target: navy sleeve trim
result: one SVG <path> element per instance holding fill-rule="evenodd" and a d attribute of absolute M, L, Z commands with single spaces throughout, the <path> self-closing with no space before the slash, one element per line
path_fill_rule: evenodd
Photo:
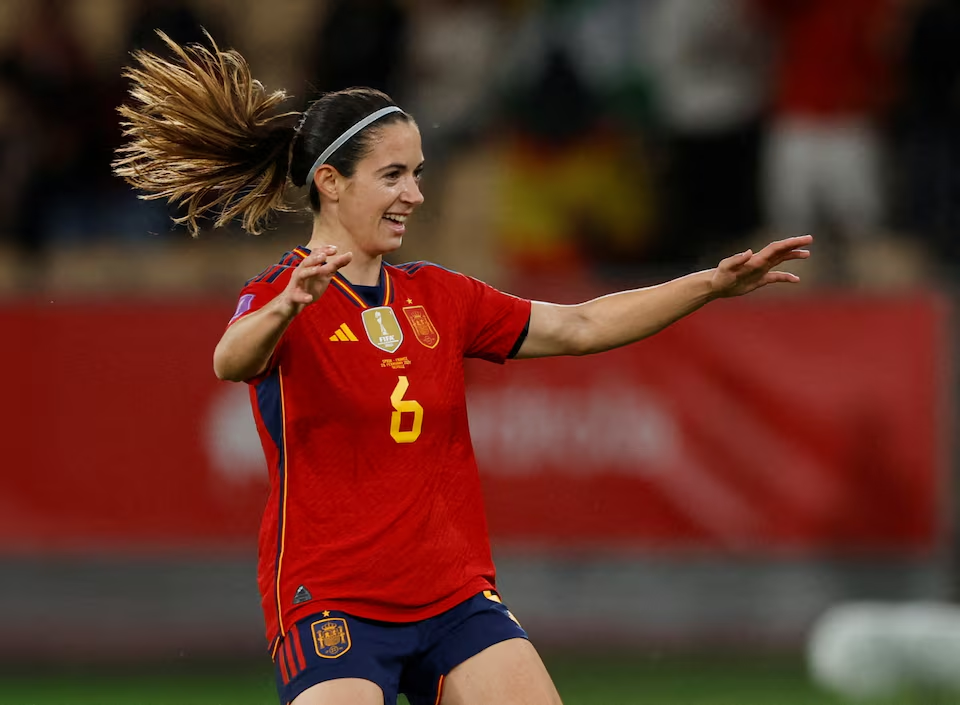
<path fill-rule="evenodd" d="M 529 331 L 530 319 L 529 316 L 524 327 L 507 357 L 507 359 L 514 359 L 525 341 Z"/>

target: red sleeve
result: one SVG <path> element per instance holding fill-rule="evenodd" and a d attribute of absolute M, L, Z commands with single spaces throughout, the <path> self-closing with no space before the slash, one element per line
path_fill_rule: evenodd
<path fill-rule="evenodd" d="M 283 265 L 275 265 L 268 268 L 262 273 L 248 282 L 240 292 L 237 306 L 233 315 L 228 323 L 227 327 L 244 317 L 262 308 L 280 293 L 285 287 L 289 279 L 291 268 Z M 256 384 L 274 369 L 282 353 L 284 342 L 283 337 L 274 352 L 271 360 L 266 370 L 258 376 L 245 381 L 249 384 Z"/>
<path fill-rule="evenodd" d="M 273 265 L 256 277 L 248 282 L 241 291 L 235 311 L 227 325 L 231 325 L 238 320 L 262 308 L 280 293 L 285 287 L 289 279 L 291 268 L 283 265 Z"/>
<path fill-rule="evenodd" d="M 531 308 L 531 301 L 504 293 L 480 281 L 464 275 L 457 275 L 463 280 L 465 299 L 465 341 L 464 356 L 483 359 L 502 364 L 517 351 L 527 330 Z"/>

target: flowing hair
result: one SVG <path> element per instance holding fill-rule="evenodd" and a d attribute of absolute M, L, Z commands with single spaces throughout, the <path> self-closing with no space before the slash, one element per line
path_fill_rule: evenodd
<path fill-rule="evenodd" d="M 199 233 L 198 218 L 214 218 L 214 227 L 220 227 L 241 216 L 243 229 L 257 235 L 274 211 L 291 211 L 284 198 L 292 144 L 302 113 L 280 109 L 289 96 L 282 90 L 270 93 L 252 76 L 245 58 L 234 50 L 221 51 L 207 32 L 210 48 L 196 43 L 181 47 L 162 32 L 157 33 L 176 56 L 172 61 L 143 50 L 134 52 L 135 67 L 127 67 L 122 74 L 134 83 L 129 91 L 130 102 L 119 107 L 126 144 L 117 149 L 117 157 L 112 164 L 113 172 L 143 193 L 139 197 L 149 200 L 162 199 L 185 208 L 185 214 L 173 220 L 179 224 L 186 224 L 194 238 Z"/>

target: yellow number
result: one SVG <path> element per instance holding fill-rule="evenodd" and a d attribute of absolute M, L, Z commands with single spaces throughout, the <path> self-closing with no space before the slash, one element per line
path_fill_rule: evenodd
<path fill-rule="evenodd" d="M 421 433 L 423 417 L 423 408 L 416 400 L 404 400 L 403 397 L 410 385 L 406 376 L 399 376 L 399 381 L 391 396 L 391 402 L 395 410 L 391 416 L 391 436 L 398 443 L 411 443 L 416 441 Z M 410 412 L 414 414 L 412 429 L 405 431 L 400 430 L 402 416 L 403 412 Z"/>

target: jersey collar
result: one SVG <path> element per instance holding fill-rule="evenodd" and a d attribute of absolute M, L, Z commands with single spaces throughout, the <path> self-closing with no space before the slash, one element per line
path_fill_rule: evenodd
<path fill-rule="evenodd" d="M 337 272 L 331 279 L 330 283 L 347 297 L 353 303 L 362 309 L 371 308 L 350 282 L 343 277 Z M 380 306 L 387 306 L 393 302 L 394 294 L 394 287 L 387 267 L 381 264 L 381 273 L 378 285 L 383 288 Z M 300 261 L 309 255 L 311 251 L 306 246 L 297 246 L 293 251 Z"/>

